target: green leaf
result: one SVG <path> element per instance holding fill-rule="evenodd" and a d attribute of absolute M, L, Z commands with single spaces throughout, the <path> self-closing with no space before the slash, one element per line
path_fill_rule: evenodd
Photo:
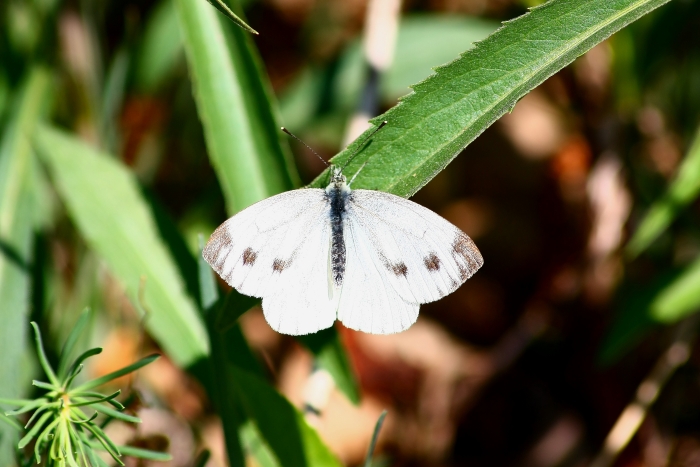
<path fill-rule="evenodd" d="M 700 298 L 692 286 L 698 279 L 697 273 L 698 261 L 687 268 L 665 270 L 651 281 L 643 283 L 627 282 L 617 291 L 615 299 L 615 316 L 601 347 L 599 359 L 604 364 L 610 364 L 629 351 L 654 328 L 660 325 L 674 322 L 697 310 Z"/>
<path fill-rule="evenodd" d="M 27 433 L 20 441 L 18 444 L 18 449 L 23 449 L 39 432 L 50 417 L 54 416 L 54 413 L 48 412 L 43 414 Z"/>
<path fill-rule="evenodd" d="M 246 31 L 257 35 L 258 33 L 235 14 L 231 10 L 222 0 L 206 0 L 223 14 L 237 25 Z"/>
<path fill-rule="evenodd" d="M 134 457 L 156 461 L 161 461 L 163 462 L 172 460 L 172 456 L 170 454 L 162 452 L 158 452 L 130 446 L 118 446 L 118 449 L 123 456 L 127 456 Z"/>
<path fill-rule="evenodd" d="M 323 443 L 314 429 L 309 426 L 302 415 L 282 396 L 273 388 L 254 374 L 239 368 L 233 369 L 237 386 L 237 394 L 241 399 L 243 407 L 250 419 L 254 421 L 259 431 L 264 438 L 282 466 L 341 466 L 339 462 Z"/>
<path fill-rule="evenodd" d="M 253 457 L 261 467 L 279 467 L 280 463 L 275 457 L 269 446 L 259 433 L 254 423 L 250 420 L 243 425 L 239 431 L 241 440 L 246 453 Z"/>
<path fill-rule="evenodd" d="M 680 167 L 677 175 L 664 196 L 653 204 L 640 224 L 626 248 L 630 258 L 634 258 L 647 248 L 670 224 L 687 205 L 697 198 L 700 193 L 700 128 L 699 126 L 687 154 Z"/>
<path fill-rule="evenodd" d="M 104 432 L 100 427 L 93 423 L 87 423 L 82 425 L 93 434 L 103 447 L 112 457 L 116 461 L 121 465 L 125 465 L 118 459 L 121 455 L 117 447 L 114 443 Z"/>
<path fill-rule="evenodd" d="M 382 78 L 381 89 L 386 98 L 395 99 L 409 92 L 411 85 L 424 80 L 431 74 L 430 70 L 451 61 L 461 53 L 471 48 L 473 44 L 486 38 L 498 28 L 498 22 L 451 14 L 420 14 L 401 18 L 398 32 L 394 62 Z"/>
<path fill-rule="evenodd" d="M 5 423 L 12 429 L 18 432 L 18 433 L 22 431 L 23 429 L 22 425 L 13 419 L 10 418 L 5 415 L 6 414 L 0 413 L 0 421 L 4 422 Z"/>
<path fill-rule="evenodd" d="M 30 323 L 34 331 L 35 339 L 36 350 L 38 358 L 42 368 L 53 386 L 58 387 L 61 385 L 48 360 L 46 354 L 44 350 L 42 338 L 41 333 L 37 324 L 33 321 Z"/>
<path fill-rule="evenodd" d="M 233 214 L 255 202 L 293 187 L 297 181 L 297 175 L 290 163 L 286 139 L 282 145 L 279 139 L 284 137 L 275 121 L 268 84 L 263 77 L 258 59 L 249 36 L 223 22 L 200 0 L 176 0 L 199 114 L 203 124 L 209 156 L 216 171 L 224 193 L 229 213 Z M 351 371 L 339 376 L 340 365 L 335 365 L 328 369 L 334 376 L 339 375 L 338 383 L 353 401 L 357 399 L 347 382 L 354 380 Z M 242 304 L 232 306 L 236 313 L 220 318 L 230 324 L 258 300 L 242 298 Z M 332 347 L 341 353 L 333 357 L 325 357 L 326 362 L 347 360 L 339 347 Z"/>
<path fill-rule="evenodd" d="M 207 336 L 192 299 L 186 295 L 183 281 L 170 254 L 157 234 L 157 225 L 133 175 L 114 158 L 99 152 L 71 136 L 51 127 L 41 127 L 34 138 L 34 142 L 42 159 L 48 167 L 72 218 L 89 245 L 102 256 L 124 287 L 134 303 L 139 303 L 140 296 L 147 311 L 144 325 L 170 356 L 181 366 L 186 366 L 207 355 L 209 351 Z"/>
<path fill-rule="evenodd" d="M 6 125 L 0 137 L 0 323 L 0 397 L 21 397 L 27 384 L 20 379 L 22 358 L 27 342 L 30 287 L 34 217 L 27 214 L 35 212 L 35 192 L 34 188 L 36 164 L 28 137 L 32 132 L 43 111 L 50 84 L 49 74 L 45 70 L 36 68 L 29 74 L 21 89 L 16 92 L 16 98 Z M 17 433 L 5 423 L 0 428 L 0 465 L 11 465 L 14 454 Z"/>
<path fill-rule="evenodd" d="M 413 87 L 414 91 L 389 111 L 373 120 L 375 124 L 385 120 L 389 124 L 373 137 L 371 142 L 352 162 L 346 172 L 350 176 L 365 162 L 370 161 L 358 176 L 354 186 L 384 191 L 407 197 L 412 196 L 438 173 L 472 141 L 501 116 L 512 109 L 525 94 L 613 33 L 670 0 L 553 0 L 508 23 L 496 32 L 452 62 L 436 69 L 436 73 Z M 372 129 L 370 129 L 333 160 L 335 164 L 342 165 Z M 324 172 L 312 185 L 321 187 L 328 178 Z"/>
<path fill-rule="evenodd" d="M 238 323 L 238 319 L 245 313 L 254 307 L 261 305 L 261 299 L 259 298 L 247 296 L 239 293 L 233 288 L 227 295 L 225 299 L 225 309 L 228 311 L 220 312 L 217 319 L 217 324 L 220 329 L 225 330 L 234 326 Z M 211 272 L 211 267 L 207 264 L 207 266 Z"/>
<path fill-rule="evenodd" d="M 178 63 L 182 50 L 182 42 L 174 0 L 160 0 L 147 19 L 141 43 L 137 54 L 134 79 L 136 87 L 145 92 L 155 93 Z"/>
<path fill-rule="evenodd" d="M 195 460 L 194 464 L 194 467 L 204 467 L 207 463 L 211 456 L 211 452 L 209 450 L 205 449 L 199 454 Z"/>
<path fill-rule="evenodd" d="M 31 384 L 39 388 L 44 389 L 50 392 L 56 392 L 60 390 L 60 386 L 58 386 L 40 381 L 36 380 L 33 380 Z"/>
<path fill-rule="evenodd" d="M 360 399 L 358 385 L 337 331 L 333 327 L 320 331 L 314 334 L 299 336 L 296 338 L 313 353 L 316 358 L 316 362 L 319 366 L 327 371 L 333 378 L 339 390 L 354 404 L 358 404 Z"/>
<path fill-rule="evenodd" d="M 235 312 L 230 308 L 235 305 L 232 301 L 224 298 L 219 301 L 214 312 L 209 315 L 209 329 L 212 345 L 212 353 L 210 358 L 209 375 L 213 381 L 206 387 L 217 408 L 222 420 L 229 463 L 232 467 L 242 467 L 246 464 L 240 437 L 240 431 L 247 418 L 240 405 L 240 400 L 234 393 L 236 385 L 235 375 L 233 369 L 235 364 L 261 375 L 262 371 L 249 348 L 238 324 L 223 330 L 217 324 L 217 314 L 226 311 Z"/>
<path fill-rule="evenodd" d="M 371 467 L 372 463 L 372 460 L 376 446 L 377 439 L 385 418 L 387 414 L 387 410 L 383 410 L 378 419 L 376 423 L 372 438 L 369 446 L 364 465 L 364 467 Z"/>
<path fill-rule="evenodd" d="M 85 383 L 73 389 L 72 392 L 81 392 L 89 390 L 104 384 L 110 381 L 135 371 L 161 357 L 157 353 L 143 358 L 125 367 L 108 374 Z"/>
<path fill-rule="evenodd" d="M 682 271 L 677 278 L 661 289 L 653 298 L 650 305 L 650 316 L 657 321 L 664 323 L 673 323 L 690 314 L 695 312 L 700 311 L 700 258 L 698 258 Z"/>
<path fill-rule="evenodd" d="M 69 384 L 72 380 L 82 369 L 81 365 L 86 359 L 96 355 L 98 355 L 102 352 L 103 348 L 92 348 L 80 354 L 72 364 L 70 370 L 68 374 L 69 378 Z"/>
<path fill-rule="evenodd" d="M 264 80 L 258 57 L 254 52 L 250 37 L 238 28 L 234 28 L 201 0 L 175 0 L 177 8 L 198 111 L 202 123 L 209 156 L 222 188 L 228 211 L 232 214 L 260 200 L 294 187 L 298 179 L 292 166 L 286 140 L 281 144 L 283 135 L 275 121 L 270 99 L 269 84 Z"/>
<path fill-rule="evenodd" d="M 29 411 L 43 405 L 48 404 L 48 400 L 44 399 L 24 400 L 0 399 L 0 403 L 4 404 L 13 405 L 21 405 L 22 407 L 12 411 L 5 412 L 5 415 L 18 415 Z"/>
<path fill-rule="evenodd" d="M 73 327 L 63 346 L 61 351 L 57 373 L 59 380 L 63 381 L 68 376 L 66 373 L 69 367 L 70 360 L 69 360 L 73 350 L 82 332 L 90 317 L 90 308 L 84 309 L 75 325 Z"/>

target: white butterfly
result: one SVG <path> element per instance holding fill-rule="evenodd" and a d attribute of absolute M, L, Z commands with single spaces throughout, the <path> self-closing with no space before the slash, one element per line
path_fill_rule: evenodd
<path fill-rule="evenodd" d="M 351 190 L 341 169 L 331 166 L 331 182 L 326 189 L 306 188 L 289 191 L 258 202 L 233 216 L 215 230 L 203 251 L 203 257 L 226 282 L 241 293 L 261 298 L 264 315 L 270 326 L 280 333 L 294 335 L 308 334 L 331 327 L 337 318 L 347 327 L 374 334 L 388 334 L 404 331 L 416 321 L 420 304 L 435 301 L 454 291 L 482 266 L 483 258 L 472 240 L 459 229 L 435 213 L 411 201 L 388 193 L 363 189 Z"/>

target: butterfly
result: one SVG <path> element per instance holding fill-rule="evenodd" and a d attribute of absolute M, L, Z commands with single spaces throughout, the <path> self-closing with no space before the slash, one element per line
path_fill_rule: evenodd
<path fill-rule="evenodd" d="M 226 282 L 242 294 L 261 298 L 264 317 L 273 329 L 283 334 L 298 335 L 313 333 L 332 326 L 337 319 L 349 328 L 374 334 L 392 334 L 408 329 L 417 319 L 420 304 L 436 301 L 454 291 L 483 265 L 483 257 L 470 237 L 438 214 L 416 203 L 386 192 L 351 188 L 340 167 L 331 166 L 330 182 L 326 188 L 302 188 L 278 194 L 250 206 L 227 220 L 213 232 L 203 251 L 203 257 Z"/>

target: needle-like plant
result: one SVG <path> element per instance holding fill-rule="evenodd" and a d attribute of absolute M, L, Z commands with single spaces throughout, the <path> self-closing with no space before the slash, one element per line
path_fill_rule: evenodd
<path fill-rule="evenodd" d="M 125 446 L 116 446 L 103 430 L 107 423 L 115 419 L 133 423 L 141 423 L 139 418 L 123 413 L 124 407 L 116 398 L 121 394 L 120 389 L 108 395 L 93 391 L 95 388 L 138 369 L 154 361 L 159 355 L 151 355 L 112 373 L 84 383 L 75 385 L 76 377 L 81 373 L 86 359 L 102 352 L 102 348 L 94 348 L 81 353 L 71 364 L 69 359 L 91 313 L 87 308 L 81 315 L 62 348 L 57 370 L 52 369 L 45 354 L 40 331 L 36 323 L 31 323 L 34 330 L 37 356 L 49 382 L 33 380 L 33 385 L 47 392 L 37 399 L 22 399 L 18 400 L 0 399 L 0 403 L 17 406 L 16 410 L 5 412 L 5 416 L 19 416 L 23 414 L 33 412 L 24 427 L 26 434 L 19 442 L 18 449 L 23 450 L 34 440 L 34 457 L 37 463 L 41 463 L 43 455 L 47 457 L 46 466 L 93 467 L 108 467 L 107 463 L 95 451 L 105 451 L 120 465 L 124 465 L 120 458 L 124 455 L 154 460 L 170 460 L 169 454 Z"/>

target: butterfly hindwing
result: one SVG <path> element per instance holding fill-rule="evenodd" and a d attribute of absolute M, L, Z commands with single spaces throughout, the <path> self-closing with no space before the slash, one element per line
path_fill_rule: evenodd
<path fill-rule="evenodd" d="M 388 334 L 400 332 L 411 326 L 418 318 L 419 304 L 406 302 L 396 291 L 390 282 L 388 273 L 382 268 L 377 267 L 376 250 L 371 240 L 370 233 L 360 221 L 349 212 L 345 219 L 344 238 L 346 249 L 346 266 L 338 309 L 338 318 L 346 327 L 357 330 L 374 334 Z"/>
<path fill-rule="evenodd" d="M 352 218 L 358 229 L 362 229 L 374 249 L 372 259 L 375 268 L 382 270 L 387 282 L 406 302 L 418 304 L 432 302 L 454 291 L 483 265 L 483 258 L 471 239 L 455 226 L 433 212 L 411 201 L 388 193 L 368 190 L 354 190 L 348 202 L 347 218 Z"/>

